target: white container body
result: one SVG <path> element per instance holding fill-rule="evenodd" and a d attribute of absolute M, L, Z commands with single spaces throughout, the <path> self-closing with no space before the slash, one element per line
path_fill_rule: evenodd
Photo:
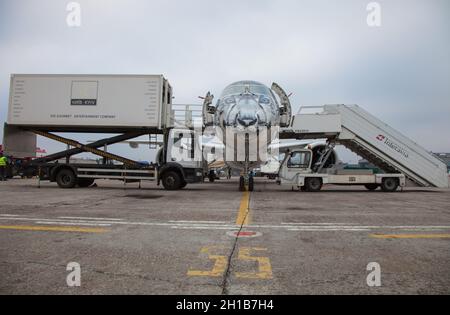
<path fill-rule="evenodd" d="M 170 106 L 172 95 L 170 86 L 162 75 L 44 75 L 12 74 L 11 80 L 8 119 L 7 123 L 11 125 L 57 127 L 81 127 L 91 126 L 98 127 L 147 128 L 161 128 L 166 126 L 167 115 L 171 110 Z"/>

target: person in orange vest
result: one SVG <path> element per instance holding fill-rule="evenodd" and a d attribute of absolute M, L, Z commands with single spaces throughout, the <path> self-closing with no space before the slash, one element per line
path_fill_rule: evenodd
<path fill-rule="evenodd" d="M 7 158 L 1 154 L 0 154 L 0 181 L 6 181 L 6 176 Z"/>

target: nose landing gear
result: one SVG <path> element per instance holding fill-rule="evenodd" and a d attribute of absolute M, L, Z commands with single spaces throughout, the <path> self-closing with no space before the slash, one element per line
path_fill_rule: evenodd
<path fill-rule="evenodd" d="M 240 176 L 239 185 L 239 191 L 253 191 L 254 189 L 254 179 L 252 174 L 248 174 L 246 175 L 242 175 Z"/>

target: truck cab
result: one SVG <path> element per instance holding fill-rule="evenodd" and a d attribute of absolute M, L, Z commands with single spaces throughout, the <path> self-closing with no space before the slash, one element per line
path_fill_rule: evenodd
<path fill-rule="evenodd" d="M 311 163 L 312 165 L 312 157 L 313 153 L 312 150 L 306 149 L 299 149 L 291 152 L 287 152 L 281 164 L 278 175 L 280 184 L 290 184 L 288 185 L 303 187 L 305 183 L 304 182 L 304 175 L 308 174 L 312 174 Z"/>
<path fill-rule="evenodd" d="M 299 173 L 311 173 L 312 154 L 313 154 L 311 150 L 307 149 L 303 149 L 301 150 L 297 150 L 287 153 L 282 163 L 282 167 L 280 169 L 282 177 L 289 177 L 297 175 Z"/>
<path fill-rule="evenodd" d="M 166 190 L 175 190 L 183 188 L 189 183 L 194 183 L 203 181 L 204 166 L 200 144 L 198 140 L 199 136 L 195 130 L 174 128 L 170 130 L 166 141 L 167 145 L 159 150 L 157 157 L 159 172 L 158 185 L 160 181 Z"/>

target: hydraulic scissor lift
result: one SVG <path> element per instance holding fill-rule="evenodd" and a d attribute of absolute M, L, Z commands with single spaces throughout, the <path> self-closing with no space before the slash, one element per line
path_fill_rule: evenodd
<path fill-rule="evenodd" d="M 100 148 L 134 138 L 147 134 L 147 132 L 141 131 L 136 131 L 126 132 L 120 135 L 102 139 L 88 144 L 83 144 L 77 141 L 53 134 L 47 131 L 37 130 L 29 130 L 35 134 L 66 144 L 72 148 L 32 160 L 23 166 L 23 172 L 25 176 L 37 176 L 41 180 L 48 180 L 57 182 L 60 187 L 65 188 L 71 188 L 76 186 L 85 187 L 92 185 L 96 179 L 113 179 L 126 181 L 158 180 L 157 166 L 154 164 L 145 164 L 99 149 Z M 74 163 L 69 163 L 70 157 L 83 152 L 88 152 L 94 154 L 103 158 L 103 163 L 96 164 Z M 59 162 L 65 158 L 66 162 Z M 114 161 L 121 162 L 115 165 Z"/>

